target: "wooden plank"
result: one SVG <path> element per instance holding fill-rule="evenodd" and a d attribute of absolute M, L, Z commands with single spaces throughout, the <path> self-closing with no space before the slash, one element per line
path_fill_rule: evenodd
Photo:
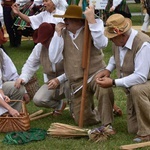
<path fill-rule="evenodd" d="M 129 150 L 143 147 L 150 146 L 150 140 L 149 142 L 145 142 L 133 144 L 120 146 L 120 149 L 127 150 Z"/>

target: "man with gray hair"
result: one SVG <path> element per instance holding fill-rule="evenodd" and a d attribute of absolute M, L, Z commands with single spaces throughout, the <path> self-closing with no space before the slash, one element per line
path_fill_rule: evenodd
<path fill-rule="evenodd" d="M 132 24 L 131 19 L 125 18 L 119 14 L 114 14 L 109 17 L 106 22 L 106 27 L 104 32 L 105 36 L 109 38 L 113 43 L 112 49 L 113 51 L 113 55 L 110 59 L 108 64 L 105 70 L 101 71 L 95 78 L 97 83 L 100 87 L 106 88 L 114 86 L 123 87 L 125 92 L 127 96 L 127 124 L 129 133 L 136 133 L 137 135 L 134 140 L 136 142 L 146 141 L 150 141 L 150 79 L 150 51 L 149 53 L 150 45 L 150 37 L 146 35 L 131 28 Z M 111 72 L 116 68 L 118 79 L 111 79 L 110 76 Z"/>

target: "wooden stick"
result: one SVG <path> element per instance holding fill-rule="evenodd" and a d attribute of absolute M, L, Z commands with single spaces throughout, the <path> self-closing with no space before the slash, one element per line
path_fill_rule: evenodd
<path fill-rule="evenodd" d="M 84 113 L 85 102 L 86 96 L 87 84 L 89 69 L 90 52 L 91 44 L 91 37 L 89 29 L 87 20 L 85 18 L 85 23 L 84 38 L 83 52 L 82 55 L 82 67 L 84 71 L 83 84 L 82 92 L 81 103 L 80 110 L 79 123 L 79 127 L 83 128 L 81 127 L 83 127 Z"/>
<path fill-rule="evenodd" d="M 53 114 L 53 112 L 48 112 L 50 113 L 46 113 L 32 118 L 30 118 L 30 122 L 31 121 L 43 118 Z"/>
<path fill-rule="evenodd" d="M 120 149 L 127 150 L 136 149 L 134 148 L 139 148 L 143 147 L 150 146 L 150 140 L 149 142 L 145 142 L 133 144 L 120 146 Z"/>
<path fill-rule="evenodd" d="M 29 115 L 29 118 L 32 118 L 43 113 L 43 110 L 39 110 L 35 112 L 34 113 Z"/>

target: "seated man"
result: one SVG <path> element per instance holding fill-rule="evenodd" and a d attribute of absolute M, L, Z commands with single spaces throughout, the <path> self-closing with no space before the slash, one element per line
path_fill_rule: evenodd
<path fill-rule="evenodd" d="M 64 109 L 65 109 L 66 105 L 66 103 L 61 99 L 65 98 L 64 92 L 67 93 L 67 90 L 66 92 L 64 91 L 67 84 L 67 82 L 62 83 L 63 78 L 62 74 L 64 74 L 63 64 L 62 57 L 57 64 L 51 62 L 49 54 L 49 49 L 55 49 L 55 45 L 50 45 L 55 29 L 55 24 L 51 24 L 45 22 L 40 25 L 36 35 L 35 34 L 33 38 L 35 43 L 38 43 L 34 48 L 31 53 L 27 60 L 22 69 L 22 72 L 20 76 L 17 80 L 15 84 L 15 85 L 18 89 L 22 83 L 23 84 L 27 83 L 37 70 L 39 69 L 40 65 L 42 65 L 44 74 L 44 82 L 45 82 L 36 93 L 33 98 L 33 101 L 36 106 L 49 108 L 53 108 L 54 110 L 54 114 L 55 116 L 61 114 Z"/>
<path fill-rule="evenodd" d="M 19 112 L 21 108 L 21 103 L 19 102 L 10 102 L 10 100 L 23 100 L 23 99 L 25 92 L 25 87 L 23 86 L 20 87 L 20 89 L 18 89 L 15 87 L 14 86 L 15 81 L 19 76 L 17 72 L 16 68 L 13 63 L 11 59 L 9 57 L 3 50 L 4 49 L 0 48 L 0 115 L 4 114 L 5 112 L 9 112 L 10 115 L 15 116 L 13 117 L 19 116 Z M 3 44 L 2 42 L 1 44 Z"/>
<path fill-rule="evenodd" d="M 150 37 L 146 35 L 131 28 L 132 27 L 132 23 L 130 19 L 126 18 L 119 14 L 114 14 L 108 18 L 106 22 L 106 26 L 104 34 L 114 43 L 112 48 L 113 52 L 113 56 L 110 58 L 109 63 L 105 70 L 101 71 L 96 77 L 96 81 L 98 86 L 105 88 L 109 88 L 113 86 L 125 87 L 123 88 L 127 96 L 127 120 L 128 132 L 137 134 L 134 140 L 136 142 L 146 141 L 150 141 Z M 118 78 L 114 80 L 109 77 L 111 72 L 116 68 Z"/>

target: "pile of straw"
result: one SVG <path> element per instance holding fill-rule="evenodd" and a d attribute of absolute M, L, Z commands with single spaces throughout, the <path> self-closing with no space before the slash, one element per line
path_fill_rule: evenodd
<path fill-rule="evenodd" d="M 89 139 L 89 140 L 97 143 L 98 142 L 104 141 L 108 139 L 110 135 L 107 131 L 109 130 L 109 124 L 108 126 L 104 127 L 106 126 L 102 126 L 98 128 L 92 129 L 94 130 L 90 130 L 88 131 Z"/>

